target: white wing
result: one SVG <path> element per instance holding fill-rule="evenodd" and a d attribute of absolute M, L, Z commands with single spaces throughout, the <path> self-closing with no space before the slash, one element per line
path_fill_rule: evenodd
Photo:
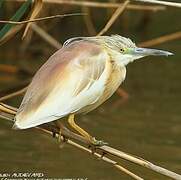
<path fill-rule="evenodd" d="M 66 115 L 80 111 L 83 108 L 96 102 L 102 94 L 104 90 L 104 85 L 108 77 L 107 76 L 108 66 L 106 66 L 107 61 L 109 57 L 105 51 L 98 46 L 93 44 L 89 42 L 78 42 L 63 48 L 56 53 L 42 66 L 33 79 L 29 87 L 16 116 L 16 121 L 15 123 L 18 128 L 23 129 L 32 127 L 55 120 Z"/>

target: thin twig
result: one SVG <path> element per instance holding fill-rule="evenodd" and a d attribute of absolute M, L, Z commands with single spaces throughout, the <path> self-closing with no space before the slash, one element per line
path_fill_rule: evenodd
<path fill-rule="evenodd" d="M 105 160 L 105 156 L 100 155 L 102 154 L 106 154 L 106 156 L 112 155 L 117 157 L 134 163 L 138 165 L 142 166 L 159 173 L 171 178 L 178 180 L 181 180 L 181 175 L 177 174 L 176 173 L 161 167 L 153 164 L 153 163 L 150 162 L 141 158 L 137 157 L 134 156 L 121 151 L 113 148 L 109 146 L 102 146 L 96 148 L 101 152 L 99 153 L 95 152 L 94 155 L 95 153 L 99 154 L 99 157 L 102 157 L 103 160 L 103 157 L 105 162 L 109 161 L 109 164 L 111 161 L 114 166 L 115 164 L 116 166 L 117 162 L 115 162 L 109 158 Z M 4 105 L 0 106 L 0 112 L 3 112 L 13 114 L 13 115 L 16 114 L 16 108 L 3 104 Z M 72 145 L 87 152 L 92 153 L 92 151 L 68 139 L 67 143 Z M 35 127 L 35 128 L 43 131 L 51 135 L 52 135 L 52 131 L 46 127 L 46 128 Z M 6 118 L 2 116 L 2 118 L 9 120 L 9 117 Z M 61 135 L 64 135 L 64 132 L 61 132 Z M 14 109 L 14 112 L 12 112 L 11 113 L 12 109 Z M 66 138 L 69 138 L 66 133 Z M 59 131 L 56 131 L 56 133 L 59 133 Z M 88 144 L 86 142 L 86 141 L 84 143 Z M 121 169 L 117 167 L 117 168 L 121 170 Z M 7 109 L 5 108 L 6 106 L 7 108 Z M 11 110 L 10 113 L 9 110 L 10 110 Z M 72 138 L 71 136 L 70 138 Z M 81 142 L 83 142 L 82 140 Z M 82 148 L 79 148 L 80 147 Z"/>
<path fill-rule="evenodd" d="M 115 156 L 129 161 L 139 165 L 147 168 L 154 171 L 169 177 L 179 180 L 181 180 L 181 175 L 177 174 L 176 173 L 161 167 L 154 164 L 148 161 L 143 159 L 143 158 L 136 157 L 134 156 L 121 151 L 108 146 L 103 146 L 98 148 L 101 149 L 107 153 L 111 153 L 110 154 Z"/>
<path fill-rule="evenodd" d="M 12 109 L 7 107 L 5 104 L 1 103 L 0 104 L 0 111 L 3 112 L 15 115 L 16 113 L 16 111 Z"/>
<path fill-rule="evenodd" d="M 59 42 L 44 30 L 39 26 L 34 23 L 34 24 L 31 25 L 31 28 L 42 38 L 52 46 L 56 48 L 56 49 L 60 49 L 62 46 L 60 42 Z"/>
<path fill-rule="evenodd" d="M 150 3 L 163 5 L 168 6 L 178 7 L 181 8 L 181 3 L 171 2 L 166 1 L 152 0 L 133 0 L 136 1 L 147 3 Z"/>
<path fill-rule="evenodd" d="M 114 161 L 111 159 L 107 157 L 103 156 L 100 154 L 96 152 L 94 153 L 93 154 L 93 155 L 100 159 L 101 160 L 102 160 L 113 165 L 113 166 L 122 171 L 133 178 L 137 180 L 142 180 L 144 179 L 135 174 L 130 171 L 117 163 L 118 162 Z M 92 151 L 90 149 L 86 148 L 83 146 L 79 145 L 79 144 L 74 142 L 70 140 L 68 140 L 68 144 L 72 145 L 72 146 L 84 151 L 90 153 L 88 154 L 92 154 Z"/>
<path fill-rule="evenodd" d="M 73 16 L 80 16 L 85 15 L 87 14 L 79 13 L 70 13 L 72 14 L 57 15 L 50 16 L 46 17 L 39 18 L 28 20 L 18 22 L 20 21 L 12 21 L 0 20 L 0 23 L 13 24 L 17 25 L 26 24 L 27 23 L 40 21 L 47 20 L 55 18 L 61 18 Z"/>
<path fill-rule="evenodd" d="M 149 47 L 164 43 L 170 41 L 181 38 L 181 31 L 173 33 L 167 35 L 161 36 L 157 38 L 154 38 L 154 39 L 139 43 L 138 45 L 141 47 Z"/>
<path fill-rule="evenodd" d="M 0 97 L 0 101 L 4 101 L 13 97 L 23 94 L 25 91 L 26 93 L 27 87 L 25 87 L 19 90 L 9 94 L 2 97 Z"/>
<path fill-rule="evenodd" d="M 75 6 L 84 6 L 88 7 L 103 8 L 117 8 L 122 4 L 124 3 L 111 3 L 101 2 L 85 1 L 69 0 L 43 0 L 43 3 L 57 4 L 61 4 Z M 164 10 L 167 9 L 163 6 L 156 6 L 140 5 L 134 5 L 132 4 L 127 6 L 127 9 L 134 10 L 142 10 L 155 11 Z M 17 1 L 21 2 L 23 2 L 26 0 L 8 0 L 10 1 L 19 2 Z"/>
<path fill-rule="evenodd" d="M 89 35 L 93 36 L 97 34 L 96 29 L 93 22 L 92 21 L 91 15 L 90 12 L 90 8 L 86 7 L 87 6 L 82 6 L 82 12 L 88 14 L 85 16 L 83 16 L 85 24 L 87 28 Z"/>
<path fill-rule="evenodd" d="M 41 11 L 43 6 L 43 1 L 41 0 L 34 0 L 34 1 L 31 12 L 28 18 L 29 20 L 33 20 L 33 19 L 37 18 L 37 17 Z M 23 40 L 28 32 L 29 27 L 30 29 L 31 24 L 32 23 L 28 23 L 28 25 L 27 23 L 23 34 L 22 38 Z"/>
<path fill-rule="evenodd" d="M 108 31 L 108 30 L 113 24 L 120 15 L 125 9 L 127 5 L 128 5 L 130 1 L 128 0 L 127 0 L 122 4 L 124 5 L 122 5 L 116 9 L 116 10 L 111 17 L 105 26 L 97 35 L 97 36 L 101 36 L 103 34 L 107 31 Z"/>

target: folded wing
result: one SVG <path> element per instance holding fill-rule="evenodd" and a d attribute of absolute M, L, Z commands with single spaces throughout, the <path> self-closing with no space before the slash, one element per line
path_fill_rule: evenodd
<path fill-rule="evenodd" d="M 32 127 L 55 120 L 59 118 L 67 115 L 71 113 L 75 113 L 81 111 L 83 108 L 96 102 L 102 94 L 104 90 L 104 86 L 107 77 L 106 64 L 109 57 L 106 52 L 97 45 L 90 42 L 78 41 L 80 42 L 75 42 L 57 51 L 40 69 L 36 74 L 28 88 L 21 105 L 15 118 L 16 120 L 15 124 L 18 128 L 23 129 Z"/>

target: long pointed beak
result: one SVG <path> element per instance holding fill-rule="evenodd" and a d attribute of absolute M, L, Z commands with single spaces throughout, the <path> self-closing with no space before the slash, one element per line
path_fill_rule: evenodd
<path fill-rule="evenodd" d="M 166 56 L 173 55 L 173 53 L 166 51 L 154 49 L 144 48 L 135 48 L 133 49 L 133 53 L 134 55 L 147 56 L 151 56 L 149 55 L 156 56 Z"/>

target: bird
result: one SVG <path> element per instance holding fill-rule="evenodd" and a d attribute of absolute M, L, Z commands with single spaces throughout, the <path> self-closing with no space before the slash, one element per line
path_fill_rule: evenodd
<path fill-rule="evenodd" d="M 52 122 L 60 119 L 64 117 L 67 117 L 70 127 L 87 140 L 90 144 L 103 146 L 103 141 L 98 140 L 75 123 L 75 115 L 80 114 L 85 114 L 95 109 L 113 95 L 113 94 L 126 78 L 126 67 L 129 63 L 146 56 L 166 56 L 173 55 L 173 53 L 167 51 L 137 47 L 135 43 L 128 38 L 118 35 L 111 35 L 109 36 L 77 37 L 68 39 L 59 50 L 55 52 L 37 72 L 30 83 L 15 117 L 15 122 L 13 126 L 14 129 L 26 129 L 41 125 L 42 124 Z"/>

